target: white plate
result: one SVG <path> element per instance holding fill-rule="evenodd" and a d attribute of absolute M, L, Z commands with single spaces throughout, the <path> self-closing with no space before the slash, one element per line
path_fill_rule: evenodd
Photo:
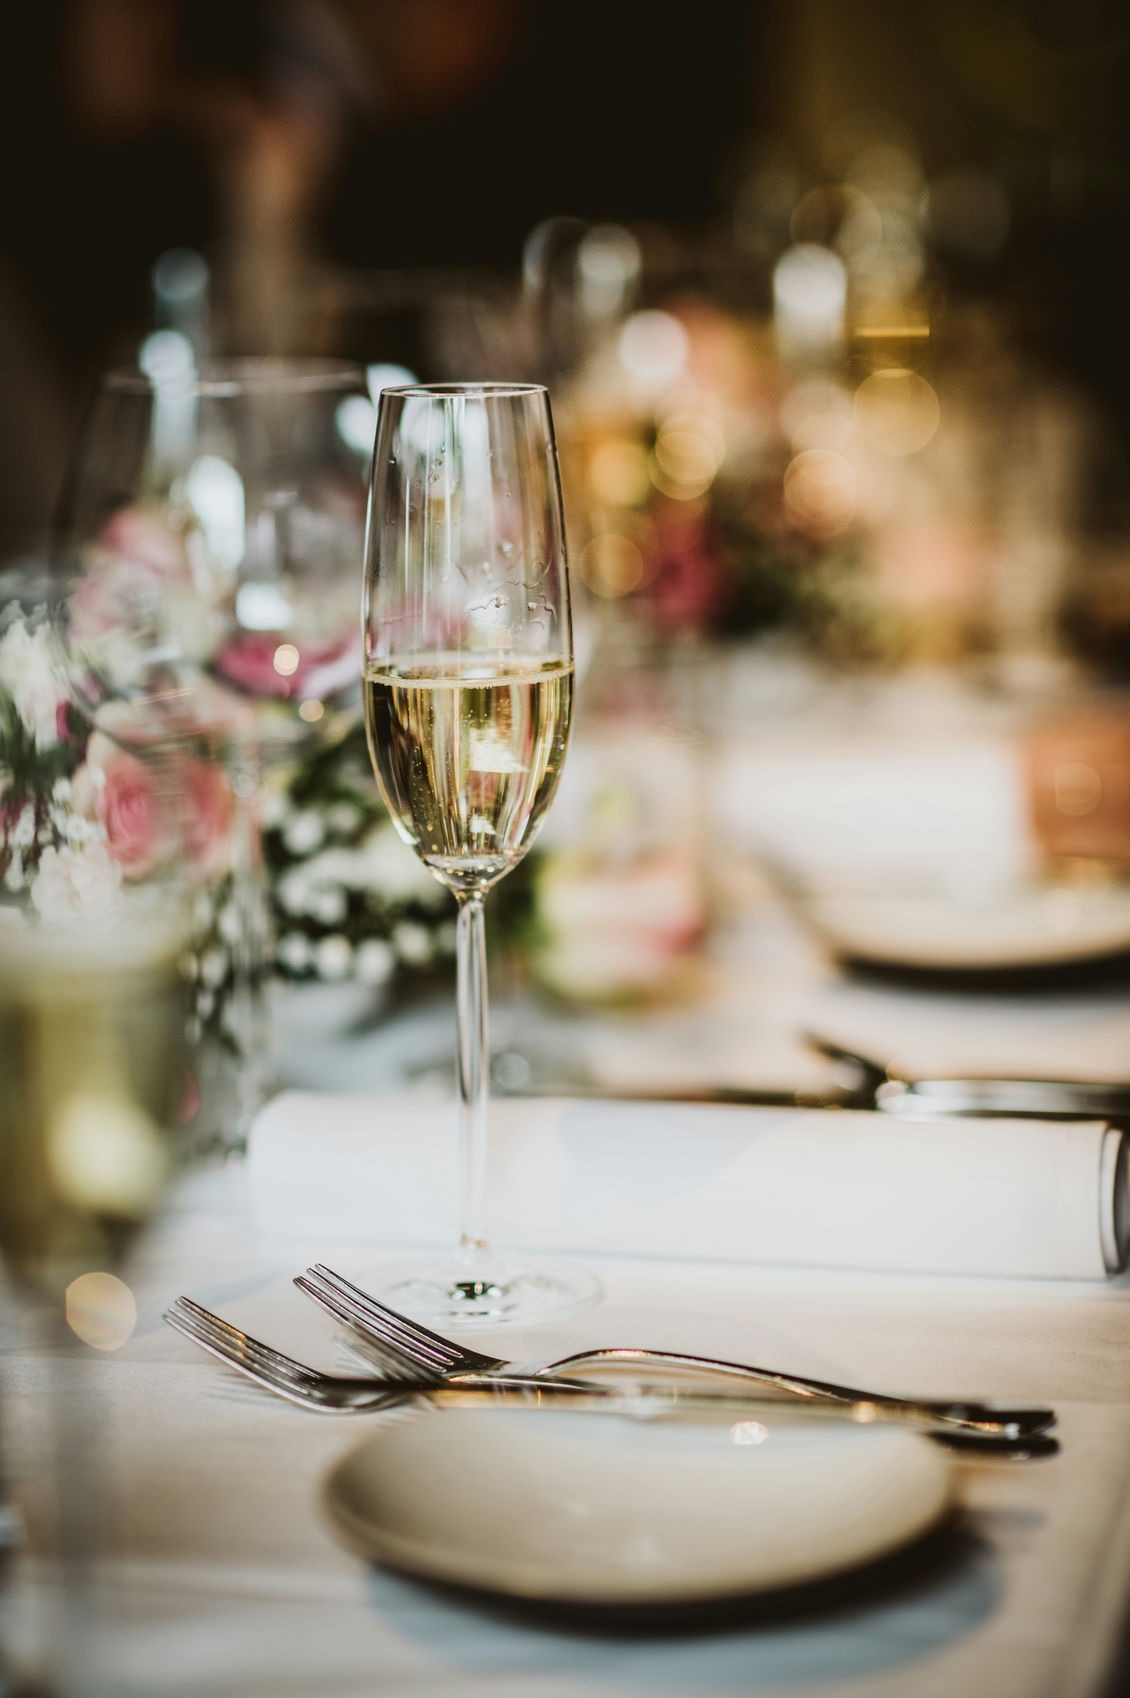
<path fill-rule="evenodd" d="M 810 921 L 839 954 L 876 964 L 945 971 L 984 971 L 1080 965 L 1130 953 L 1130 887 L 1047 885 L 1004 890 L 972 901 L 935 894 L 873 893 L 813 894 L 805 902 Z"/>
<path fill-rule="evenodd" d="M 365 1556 L 418 1575 L 528 1599 L 598 1605 L 690 1602 L 750 1594 L 823 1578 L 888 1554 L 933 1527 L 950 1505 L 950 1474 L 945 1458 L 930 1441 L 905 1429 L 828 1420 L 742 1420 L 722 1426 L 536 1410 L 434 1411 L 371 1433 L 332 1471 L 325 1490 L 330 1517 L 347 1544 Z"/>

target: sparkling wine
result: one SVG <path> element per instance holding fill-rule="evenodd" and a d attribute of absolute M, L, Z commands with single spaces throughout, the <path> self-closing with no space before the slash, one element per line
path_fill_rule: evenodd
<path fill-rule="evenodd" d="M 569 662 L 522 656 L 454 656 L 438 654 L 369 670 L 364 681 L 365 715 L 371 755 L 382 794 L 399 831 L 438 878 L 455 892 L 484 891 L 503 876 L 526 852 L 556 789 L 568 740 L 574 670 Z"/>
<path fill-rule="evenodd" d="M 157 1205 L 170 1163 L 169 1139 L 185 1089 L 185 995 L 178 961 L 185 934 L 150 912 L 127 925 L 75 935 L 64 928 L 54 936 L 46 928 L 6 929 L 0 941 L 0 1245 L 0 1255 L 19 1284 L 53 1294 L 77 1273 L 112 1267 Z"/>

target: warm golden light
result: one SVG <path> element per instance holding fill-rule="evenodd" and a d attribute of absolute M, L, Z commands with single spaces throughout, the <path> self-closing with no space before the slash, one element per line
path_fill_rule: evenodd
<path fill-rule="evenodd" d="M 300 662 L 299 650 L 291 643 L 283 643 L 278 646 L 274 652 L 273 659 L 274 670 L 281 676 L 288 677 L 293 675 L 298 669 Z"/>
<path fill-rule="evenodd" d="M 313 724 L 322 719 L 325 711 L 324 704 L 316 699 L 307 699 L 301 703 L 298 709 L 299 717 L 303 722 Z"/>
<path fill-rule="evenodd" d="M 791 461 L 784 474 L 784 501 L 790 519 L 797 528 L 817 537 L 828 538 L 845 530 L 855 517 L 857 502 L 856 474 L 853 467 L 843 455 L 830 450 L 810 449 L 801 452 Z"/>
<path fill-rule="evenodd" d="M 615 598 L 628 594 L 642 583 L 644 572 L 644 561 L 640 549 L 627 537 L 610 533 L 595 537 L 587 545 L 580 556 L 579 568 L 582 579 L 595 593 L 606 598 Z"/>
<path fill-rule="evenodd" d="M 825 380 L 810 380 L 796 385 L 788 392 L 781 406 L 781 424 L 794 450 L 822 448 L 837 450 L 843 448 L 855 434 L 856 427 L 850 396 L 835 383 Z"/>
<path fill-rule="evenodd" d="M 589 480 L 592 493 L 596 500 L 610 506 L 630 507 L 639 504 L 646 496 L 649 484 L 647 454 L 641 444 L 627 440 L 610 440 L 599 445 L 593 450 L 589 462 Z"/>
<path fill-rule="evenodd" d="M 869 446 L 887 454 L 905 456 L 921 450 L 935 435 L 940 419 L 940 406 L 933 386 L 917 373 L 901 367 L 890 367 L 872 373 L 857 389 L 853 405 L 860 433 Z"/>
<path fill-rule="evenodd" d="M 117 1277 L 107 1272 L 89 1272 L 78 1277 L 67 1287 L 65 1298 L 66 1321 L 71 1329 L 84 1343 L 102 1351 L 113 1351 L 125 1344 L 134 1332 L 137 1321 L 136 1303 L 130 1288 Z"/>

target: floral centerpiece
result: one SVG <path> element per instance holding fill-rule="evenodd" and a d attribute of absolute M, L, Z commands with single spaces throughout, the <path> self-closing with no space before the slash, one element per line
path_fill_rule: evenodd
<path fill-rule="evenodd" d="M 456 946 L 453 900 L 397 835 L 375 788 L 361 724 L 353 721 L 304 760 L 289 768 L 264 798 L 261 823 L 278 973 L 291 980 L 356 981 L 378 992 L 419 982 L 451 961 Z"/>
<path fill-rule="evenodd" d="M 88 722 L 69 700 L 59 674 L 46 608 L 12 604 L 0 614 L 0 887 L 11 897 L 27 895 L 44 920 L 97 912 L 123 883 L 145 879 L 155 870 L 167 848 L 162 838 L 157 775 L 143 756 Z M 232 796 L 220 769 L 198 755 L 182 748 L 176 752 L 177 783 L 187 803 L 187 848 L 205 877 L 221 878 L 227 865 Z"/>

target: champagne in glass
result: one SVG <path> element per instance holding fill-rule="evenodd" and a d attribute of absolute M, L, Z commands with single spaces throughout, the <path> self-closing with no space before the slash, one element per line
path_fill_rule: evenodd
<path fill-rule="evenodd" d="M 439 1321 L 526 1324 L 587 1306 L 600 1296 L 597 1282 L 585 1270 L 523 1263 L 490 1250 L 485 1235 L 488 1052 L 484 896 L 528 851 L 556 791 L 569 737 L 573 688 L 572 634 L 559 478 L 547 392 L 538 385 L 454 384 L 383 391 L 379 412 L 367 543 L 365 713 L 370 750 L 379 786 L 398 832 L 457 901 L 457 1062 L 463 1225 L 457 1254 L 388 1269 L 382 1293 L 393 1306 Z"/>

